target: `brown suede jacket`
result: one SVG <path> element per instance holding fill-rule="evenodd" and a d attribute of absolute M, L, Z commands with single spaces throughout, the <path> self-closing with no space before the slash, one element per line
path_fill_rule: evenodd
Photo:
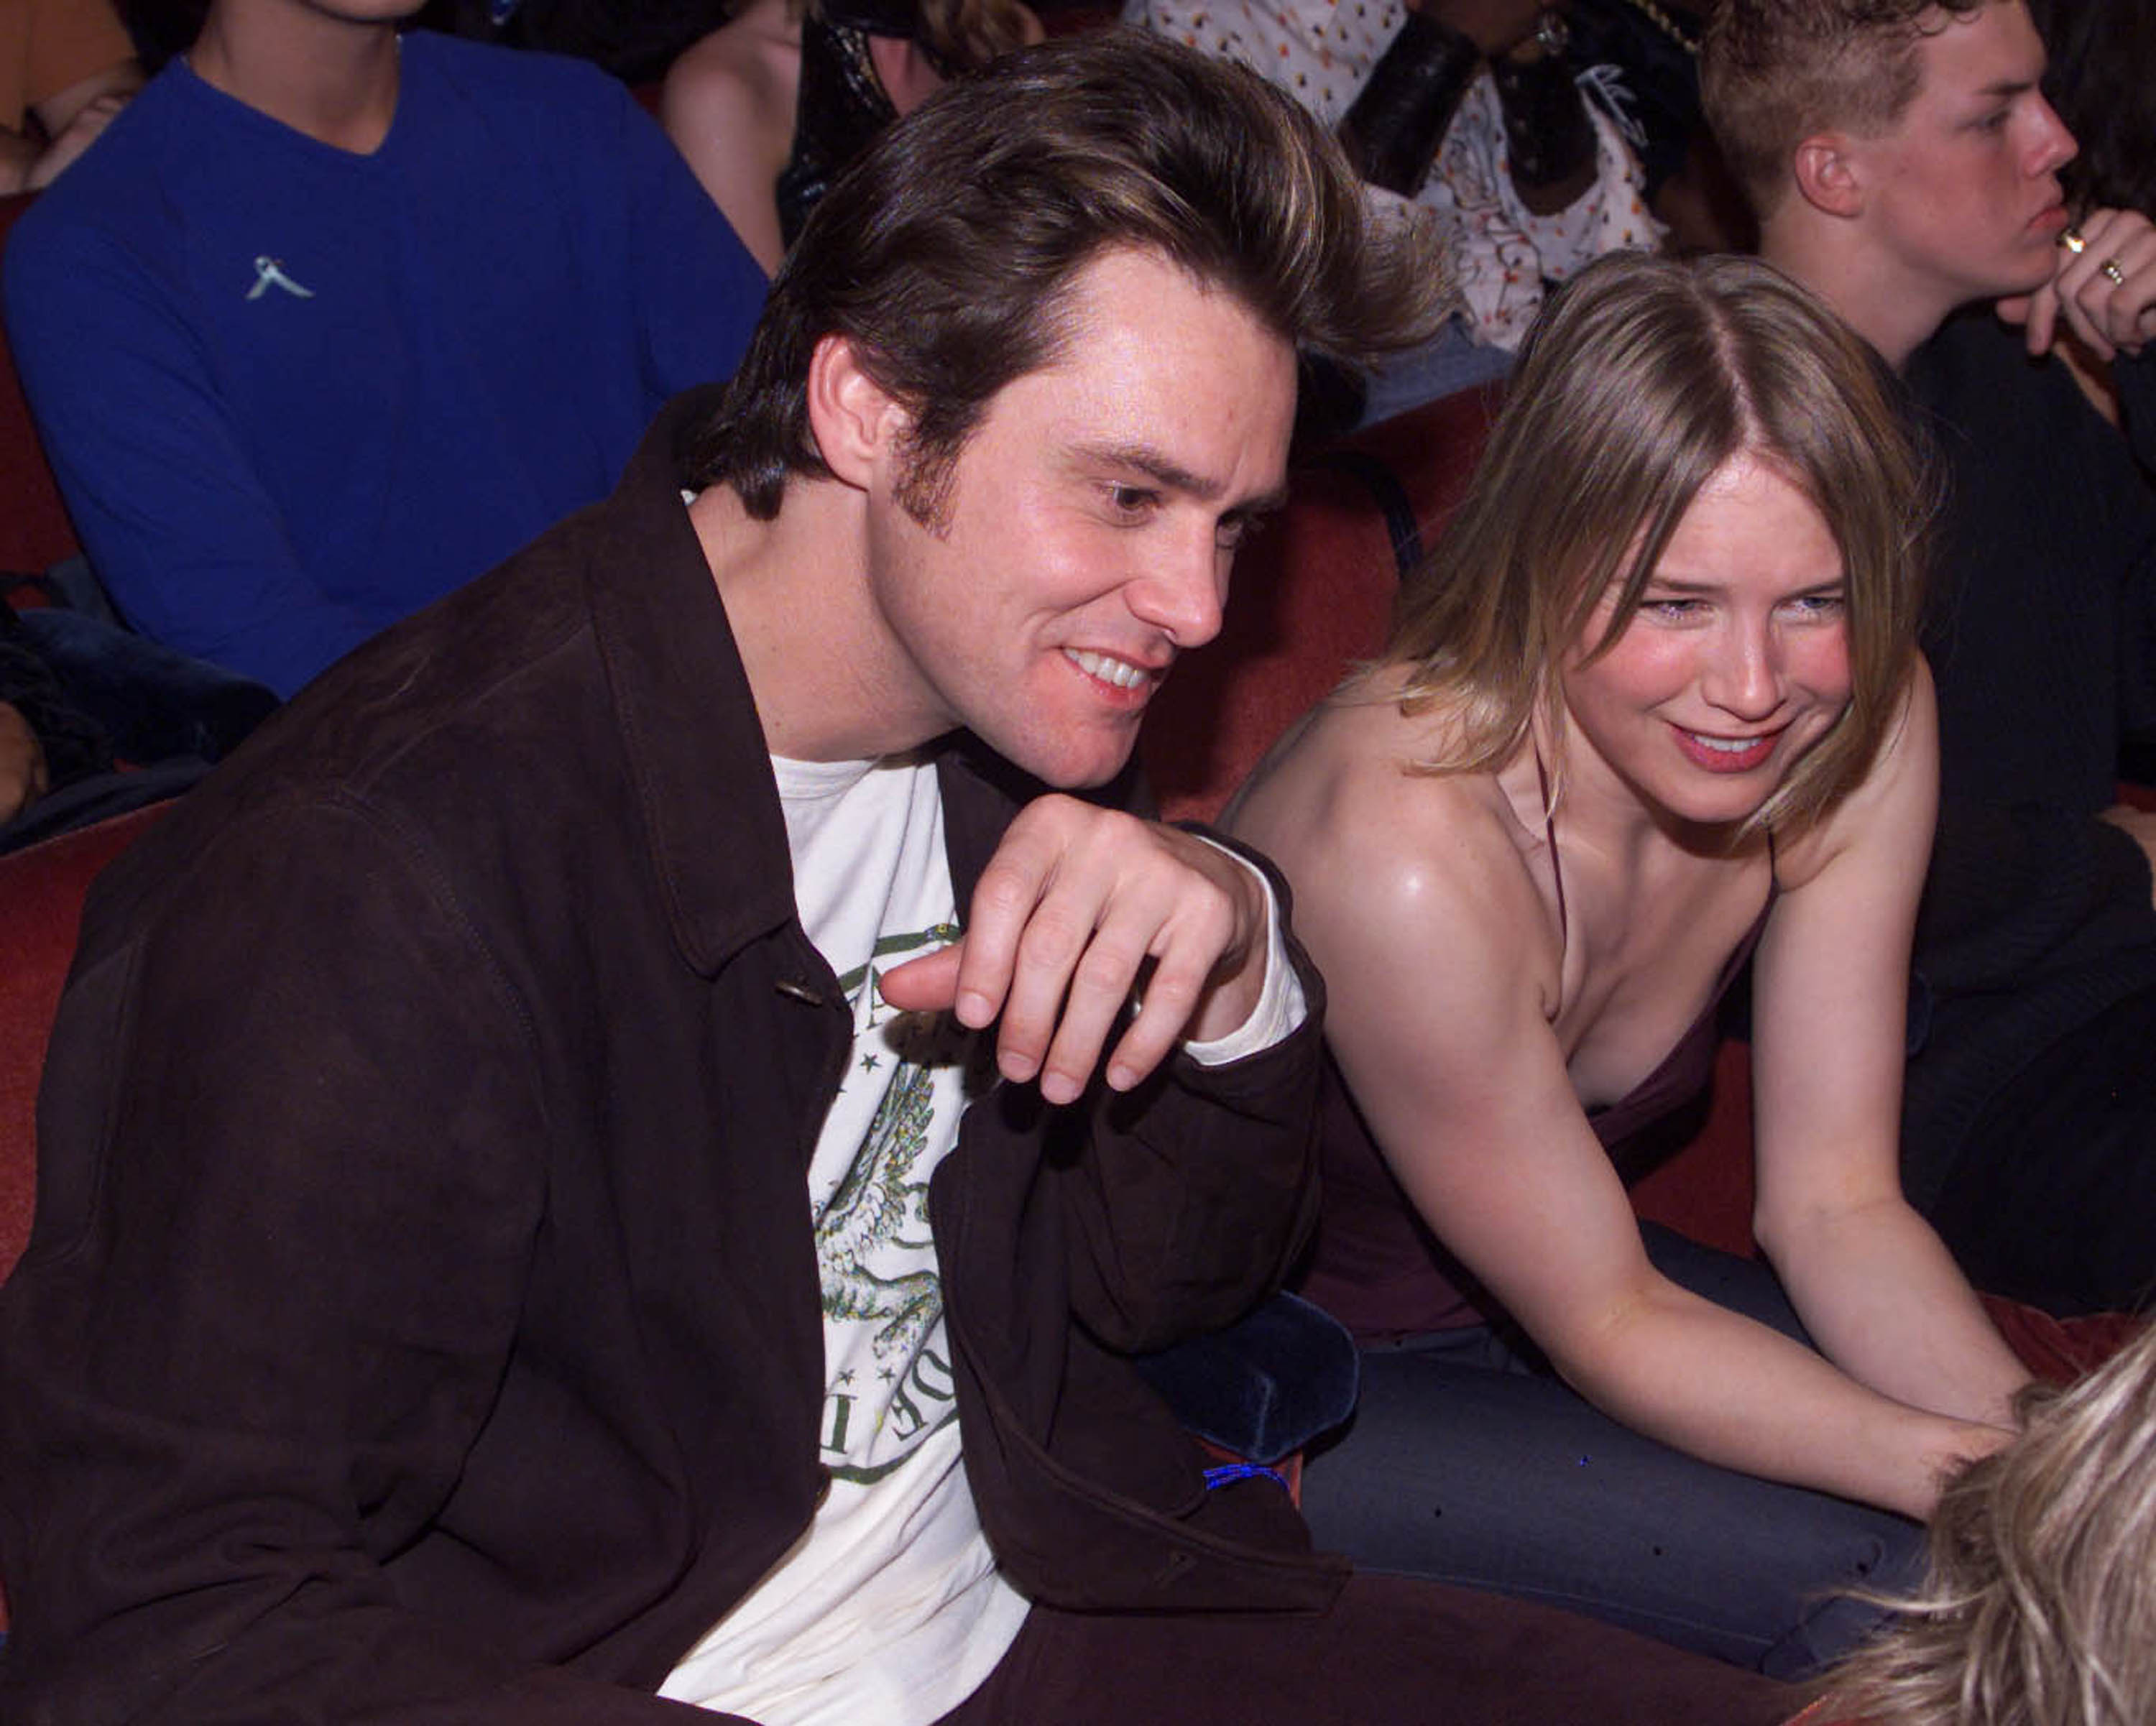
<path fill-rule="evenodd" d="M 804 1168 L 848 1047 L 840 991 L 796 919 L 784 828 L 756 714 L 718 597 L 677 496 L 674 444 L 696 397 L 662 417 L 615 495 L 328 673 L 97 883 L 44 1078 L 38 1218 L 33 1245 L 0 1302 L 0 1564 L 14 1616 L 0 1715 L 18 1726 L 141 1720 L 598 1723 L 689 1717 L 648 1693 L 798 1535 L 819 1498 L 822 1344 Z M 1311 1022 L 1274 1050 L 1210 1071 L 1180 1058 L 1141 1093 L 1056 1110 L 1007 1085 L 977 1102 L 931 1189 L 969 1478 L 998 1560 L 1034 1598 L 1077 1607 L 1312 1607 L 1328 1601 L 1345 1567 L 1309 1554 L 1299 1520 L 1265 1485 L 1205 1493 L 1194 1449 L 1120 1357 L 1232 1319 L 1273 1285 L 1307 1222 L 1321 991 L 1300 955 Z M 941 761 L 951 863 L 962 904 L 1023 795 L 955 740 Z"/>

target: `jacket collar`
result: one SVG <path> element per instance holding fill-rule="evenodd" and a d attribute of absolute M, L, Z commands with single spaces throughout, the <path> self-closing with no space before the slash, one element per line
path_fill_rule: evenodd
<path fill-rule="evenodd" d="M 588 541 L 583 561 L 598 648 L 663 902 L 683 955 L 699 971 L 711 976 L 745 945 L 795 919 L 791 858 L 766 740 L 721 599 L 680 497 L 685 442 L 718 404 L 724 386 L 706 386 L 674 398 L 649 428 L 612 498 L 578 519 Z M 953 887 L 963 907 L 1017 807 L 1045 789 L 963 732 L 936 745 Z"/>
<path fill-rule="evenodd" d="M 767 745 L 746 674 L 714 580 L 680 497 L 683 443 L 717 405 L 723 387 L 708 385 L 674 398 L 647 431 L 613 496 L 581 520 L 591 543 L 583 561 L 597 645 L 659 887 L 677 942 L 690 965 L 709 976 L 743 945 L 793 919 L 795 908 L 789 852 Z"/>

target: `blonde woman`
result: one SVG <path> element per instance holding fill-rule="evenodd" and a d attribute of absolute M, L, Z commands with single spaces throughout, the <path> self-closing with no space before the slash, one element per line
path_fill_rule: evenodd
<path fill-rule="evenodd" d="M 1897 1125 L 1908 946 L 1936 795 L 1932 684 L 1913 648 L 1924 484 L 1887 381 L 1860 344 L 1804 292 L 1753 260 L 1678 263 L 1628 254 L 1592 265 L 1537 325 L 1467 501 L 1429 566 L 1406 586 L 1383 658 L 1291 732 L 1240 796 L 1230 826 L 1279 860 L 1294 887 L 1297 929 L 1327 976 L 1332 1076 L 1323 1216 L 1306 1286 L 1365 1343 L 1363 1403 L 1343 1441 L 1310 1467 L 1306 1504 L 1317 1534 L 1364 1562 L 1563 1602 L 1782 1675 L 1812 1669 L 1876 1621 L 1834 1594 L 1913 1573 L 1942 1477 L 2006 1440 L 2025 1373 L 1897 1181 Z M 1717 1000 L 1752 958 L 1759 1237 L 1772 1269 L 1640 1230 L 1611 1154 L 1704 1084 Z"/>

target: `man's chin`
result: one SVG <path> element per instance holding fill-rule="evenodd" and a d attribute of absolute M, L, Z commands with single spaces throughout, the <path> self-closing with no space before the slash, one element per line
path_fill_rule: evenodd
<path fill-rule="evenodd" d="M 2023 299 L 2033 294 L 2054 279 L 2060 262 L 2055 248 L 2048 245 L 2030 258 L 2025 269 L 2003 269 L 1983 294 L 1974 296 L 1972 301 L 1997 302 L 2003 300 Z"/>
<path fill-rule="evenodd" d="M 1056 740 L 1039 743 L 1015 740 L 1008 748 L 992 739 L 984 740 L 996 753 L 1033 778 L 1056 791 L 1081 793 L 1109 784 L 1124 772 L 1135 752 L 1135 735 L 1119 740 L 1086 740 L 1092 745 L 1087 748 L 1076 740 Z"/>

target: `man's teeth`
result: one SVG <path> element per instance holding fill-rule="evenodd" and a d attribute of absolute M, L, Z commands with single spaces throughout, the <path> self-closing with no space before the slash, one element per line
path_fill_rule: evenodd
<path fill-rule="evenodd" d="M 1065 649 L 1066 657 L 1086 673 L 1121 688 L 1132 688 L 1147 680 L 1148 674 L 1143 668 L 1107 655 L 1089 651 Z"/>

